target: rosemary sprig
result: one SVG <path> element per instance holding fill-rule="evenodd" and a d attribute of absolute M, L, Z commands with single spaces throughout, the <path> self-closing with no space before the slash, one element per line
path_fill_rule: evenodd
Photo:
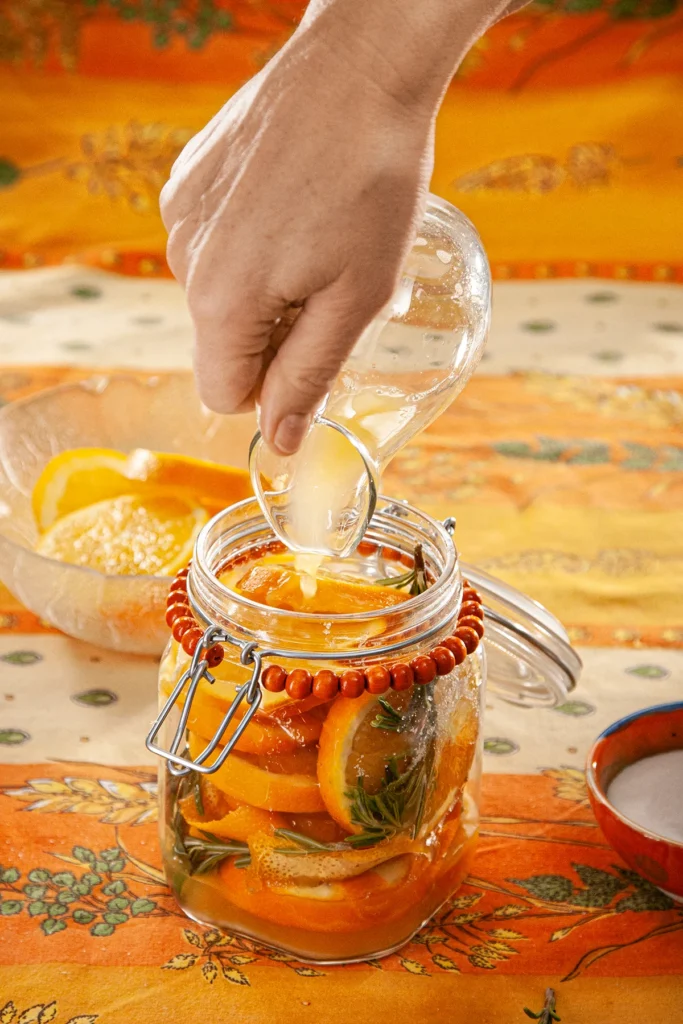
<path fill-rule="evenodd" d="M 384 711 L 378 713 L 370 724 L 374 728 L 398 733 L 403 731 L 405 727 L 405 721 L 403 715 L 392 706 L 386 698 L 379 696 L 378 702 Z"/>
<path fill-rule="evenodd" d="M 545 993 L 545 1000 L 543 1009 L 537 1013 L 532 1011 L 524 1006 L 524 1013 L 530 1018 L 538 1021 L 542 1024 L 553 1024 L 553 1022 L 561 1022 L 561 1017 L 556 1014 L 556 997 L 554 989 L 548 988 Z"/>
<path fill-rule="evenodd" d="M 248 866 L 250 861 L 249 848 L 246 843 L 234 841 L 225 842 L 208 832 L 202 832 L 208 841 L 199 837 L 187 836 L 184 840 L 184 844 L 190 863 L 190 874 L 195 875 L 207 873 L 216 867 L 229 857 L 236 857 L 236 866 Z"/>
<path fill-rule="evenodd" d="M 288 855 L 300 855 L 303 853 L 316 853 L 334 851 L 342 851 L 346 848 L 343 843 L 322 843 L 312 838 L 296 832 L 286 829 L 279 828 L 274 830 L 274 835 L 293 843 L 296 848 L 277 848 L 275 852 Z"/>
<path fill-rule="evenodd" d="M 410 826 L 415 835 L 419 827 L 419 815 L 424 802 L 427 780 L 427 765 L 424 758 L 418 761 L 403 772 L 399 770 L 396 757 L 391 757 L 385 767 L 385 777 L 376 793 L 372 795 L 365 790 L 365 777 L 359 774 L 356 787 L 345 794 L 351 803 L 351 821 L 362 829 L 360 833 L 346 838 L 345 842 L 355 848 L 365 848 L 393 837 Z"/>
<path fill-rule="evenodd" d="M 385 586 L 400 589 L 409 588 L 410 596 L 416 596 L 427 590 L 429 585 L 426 574 L 426 569 L 422 545 L 418 543 L 414 550 L 414 565 L 412 569 L 402 574 L 388 577 L 375 581 L 376 585 Z"/>

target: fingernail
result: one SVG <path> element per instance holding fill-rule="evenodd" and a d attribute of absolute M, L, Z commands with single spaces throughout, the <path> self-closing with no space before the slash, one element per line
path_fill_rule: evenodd
<path fill-rule="evenodd" d="M 289 414 L 282 420 L 278 426 L 272 442 L 279 452 L 286 455 L 294 454 L 298 449 L 308 429 L 310 422 L 310 416 L 303 414 Z"/>

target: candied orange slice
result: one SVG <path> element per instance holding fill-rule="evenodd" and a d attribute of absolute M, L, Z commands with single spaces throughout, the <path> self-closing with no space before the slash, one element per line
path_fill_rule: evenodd
<path fill-rule="evenodd" d="M 200 816 L 194 797 L 190 795 L 179 801 L 179 806 L 184 819 L 188 825 L 197 830 L 208 832 L 221 838 L 227 838 L 247 843 L 254 835 L 271 835 L 275 829 L 286 827 L 286 820 L 279 814 L 246 805 L 240 805 L 219 818 L 212 818 L 209 808 L 204 804 L 205 814 Z"/>
<path fill-rule="evenodd" d="M 347 831 L 357 833 L 362 830 L 352 822 L 352 803 L 347 793 L 357 785 L 358 777 L 362 775 L 367 792 L 374 792 L 384 777 L 386 764 L 392 756 L 399 758 L 407 753 L 409 745 L 407 738 L 399 733 L 374 728 L 372 722 L 383 709 L 376 696 L 367 693 L 358 698 L 337 697 L 332 705 L 323 726 L 319 743 L 319 752 L 317 769 L 321 795 L 329 814 Z M 387 694 L 383 696 L 399 713 L 405 710 L 410 701 L 410 692 Z"/>
<path fill-rule="evenodd" d="M 238 869 L 230 859 L 219 866 L 217 883 L 228 899 L 236 906 L 254 915 L 286 927 L 324 932 L 353 932 L 392 921 L 406 913 L 406 908 L 423 898 L 432 879 L 429 860 L 424 856 L 405 854 L 353 878 L 342 881 L 320 883 L 316 885 L 292 885 L 276 887 L 263 883 L 252 869 Z"/>
<path fill-rule="evenodd" d="M 281 886 L 339 881 L 360 875 L 392 859 L 415 849 L 415 843 L 406 835 L 400 835 L 365 849 L 357 849 L 339 844 L 339 848 L 328 850 L 305 849 L 286 839 L 256 833 L 247 838 L 252 858 L 252 870 L 264 881 L 276 886 Z"/>
<path fill-rule="evenodd" d="M 207 519 L 207 512 L 183 499 L 163 494 L 140 496 L 128 495 L 102 501 L 74 511 L 53 523 L 39 539 L 35 550 L 47 557 L 96 570 L 107 575 L 150 575 L 169 576 L 185 565 L 191 556 L 195 539 Z"/>
<path fill-rule="evenodd" d="M 44 468 L 34 487 L 32 498 L 33 513 L 39 528 L 42 532 L 63 516 L 94 503 L 128 494 L 156 493 L 160 488 L 208 509 L 211 514 L 253 494 L 247 471 L 181 455 L 161 453 L 138 449 L 129 454 L 106 448 L 79 448 L 67 450 L 53 457 Z"/>
<path fill-rule="evenodd" d="M 308 717 L 310 712 L 329 705 L 313 695 L 298 701 L 292 700 L 285 690 L 275 693 L 262 688 L 259 716 L 269 716 L 282 725 L 284 729 L 305 743 L 318 739 L 320 728 L 315 724 L 315 716 Z M 215 700 L 227 708 L 236 695 L 237 687 L 250 680 L 253 669 L 239 664 L 239 651 L 227 643 L 224 647 L 225 656 L 222 663 L 211 671 L 216 681 L 212 684 L 203 679 L 197 691 Z M 169 695 L 180 677 L 190 665 L 191 657 L 174 641 L 162 663 L 161 670 L 164 689 Z M 311 663 L 309 667 L 313 673 L 317 671 L 319 665 Z M 237 713 L 241 716 L 245 712 L 241 710 Z M 305 721 L 299 716 L 306 715 Z M 306 668 L 306 662 L 300 663 Z M 310 729 L 316 732 L 312 736 Z"/>
<path fill-rule="evenodd" d="M 260 755 L 273 754 L 292 754 L 303 745 L 296 732 L 291 733 L 275 721 L 266 721 L 264 716 L 255 716 L 236 742 L 235 749 L 242 752 Z M 211 740 L 217 732 L 229 707 L 229 703 L 220 703 L 207 694 L 210 684 L 203 688 L 198 688 L 193 698 L 186 726 L 205 740 Z M 239 726 L 244 713 L 245 706 L 243 703 L 221 738 L 223 743 L 227 742 Z M 313 744 L 320 734 L 323 722 L 319 719 L 313 727 L 306 730 L 306 741 Z M 173 687 L 163 686 L 162 691 L 165 698 L 169 697 Z M 176 703 L 182 707 L 185 702 L 182 695 Z"/>
<path fill-rule="evenodd" d="M 322 614 L 354 614 L 392 607 L 407 601 L 409 595 L 389 587 L 348 580 L 337 577 L 318 576 L 315 592 L 311 593 L 308 574 L 303 573 L 288 565 L 256 564 L 233 586 L 238 593 L 256 602 L 283 610 Z"/>
<path fill-rule="evenodd" d="M 230 798 L 268 811 L 297 812 L 318 812 L 326 809 L 321 797 L 316 776 L 299 772 L 288 774 L 264 769 L 250 759 L 252 755 L 244 755 L 235 751 L 230 754 L 222 766 L 211 776 L 213 784 Z M 190 752 L 193 759 L 206 747 L 206 740 L 190 732 L 189 743 Z M 221 747 L 205 763 L 211 764 L 218 758 Z"/>
<path fill-rule="evenodd" d="M 434 785 L 427 796 L 422 833 L 427 834 L 447 814 L 462 794 L 463 788 L 467 780 L 475 753 L 479 727 L 477 710 L 469 700 L 461 699 L 458 703 L 448 722 L 448 728 L 440 730 L 435 756 Z"/>

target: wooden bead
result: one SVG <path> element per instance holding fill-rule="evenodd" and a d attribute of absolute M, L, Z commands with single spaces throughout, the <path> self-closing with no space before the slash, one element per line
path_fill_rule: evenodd
<path fill-rule="evenodd" d="M 177 619 L 174 623 L 172 629 L 172 636 L 176 641 L 180 642 L 185 633 L 196 625 L 196 620 L 190 616 L 184 616 Z"/>
<path fill-rule="evenodd" d="M 388 547 L 383 547 L 381 550 L 381 556 L 384 560 L 389 561 L 400 561 L 401 555 L 402 553 L 396 549 Z"/>
<path fill-rule="evenodd" d="M 472 602 L 481 603 L 480 597 L 476 590 L 469 588 L 464 588 L 462 596 L 462 602 L 464 603 L 474 601 Z"/>
<path fill-rule="evenodd" d="M 416 683 L 423 684 L 427 684 L 433 681 L 437 674 L 437 667 L 435 662 L 429 655 L 419 655 L 410 662 L 410 666 L 414 673 Z"/>
<path fill-rule="evenodd" d="M 409 689 L 414 684 L 414 675 L 413 670 L 409 665 L 402 663 L 397 663 L 391 667 L 390 671 L 392 688 L 397 691 L 401 691 Z"/>
<path fill-rule="evenodd" d="M 446 648 L 451 651 L 455 659 L 455 664 L 458 665 L 462 664 L 468 656 L 468 651 L 464 642 L 456 636 L 450 636 L 442 641 L 441 646 Z"/>
<path fill-rule="evenodd" d="M 339 693 L 339 678 L 333 671 L 323 669 L 316 673 L 313 683 L 313 695 L 319 699 L 327 701 L 332 699 Z"/>
<path fill-rule="evenodd" d="M 463 642 L 467 650 L 467 654 L 472 654 L 476 649 L 478 647 L 480 638 L 477 632 L 472 628 L 468 626 L 461 626 L 459 625 L 455 632 L 455 636 Z"/>
<path fill-rule="evenodd" d="M 440 676 L 448 675 L 455 668 L 456 662 L 455 657 L 451 650 L 444 646 L 437 646 L 431 653 L 431 657 L 434 661 L 436 665 L 437 673 Z"/>
<path fill-rule="evenodd" d="M 469 615 L 473 615 L 478 618 L 483 618 L 482 606 L 478 603 L 473 601 L 469 601 L 462 604 L 458 614 L 458 618 L 461 619 Z"/>
<path fill-rule="evenodd" d="M 178 619 L 184 617 L 188 617 L 189 613 L 189 606 L 186 604 L 173 603 L 168 608 L 165 617 L 166 624 L 171 628 Z"/>
<path fill-rule="evenodd" d="M 484 628 L 484 624 L 481 618 L 473 615 L 469 615 L 459 620 L 458 624 L 458 628 L 463 627 L 470 627 L 476 631 L 480 639 L 483 638 L 485 630 Z"/>
<path fill-rule="evenodd" d="M 175 579 L 171 585 L 169 589 L 169 594 L 178 593 L 186 593 L 186 580 Z"/>
<path fill-rule="evenodd" d="M 285 689 L 287 678 L 287 674 L 281 666 L 275 665 L 271 665 L 264 670 L 261 677 L 261 683 L 265 689 L 271 692 L 280 692 Z"/>
<path fill-rule="evenodd" d="M 286 683 L 286 690 L 288 695 L 295 700 L 301 700 L 309 696 L 312 690 L 313 677 L 309 671 L 305 669 L 295 669 L 288 673 Z"/>
<path fill-rule="evenodd" d="M 353 669 L 348 669 L 341 674 L 340 679 L 340 691 L 343 696 L 349 698 L 357 698 L 364 692 L 365 686 L 365 678 L 363 672 Z"/>
<path fill-rule="evenodd" d="M 372 694 L 381 694 L 387 691 L 391 685 L 391 677 L 389 671 L 382 666 L 374 666 L 366 670 L 366 687 L 368 692 Z"/>
<path fill-rule="evenodd" d="M 180 570 L 176 575 L 175 580 L 177 581 L 186 579 L 190 571 L 190 565 Z"/>
<path fill-rule="evenodd" d="M 182 638 L 182 646 L 184 651 L 189 655 L 194 655 L 196 649 L 203 637 L 203 631 L 198 627 L 191 628 L 185 632 Z"/>
<path fill-rule="evenodd" d="M 377 550 L 377 544 L 373 542 L 362 540 L 358 545 L 356 549 L 359 555 L 364 556 L 368 556 L 375 553 Z"/>
<path fill-rule="evenodd" d="M 224 652 L 223 648 L 219 643 L 210 648 L 205 657 L 209 667 L 214 668 L 221 664 L 224 658 Z"/>
<path fill-rule="evenodd" d="M 166 601 L 167 609 L 175 605 L 183 606 L 189 608 L 189 598 L 185 592 L 175 592 L 169 594 Z"/>

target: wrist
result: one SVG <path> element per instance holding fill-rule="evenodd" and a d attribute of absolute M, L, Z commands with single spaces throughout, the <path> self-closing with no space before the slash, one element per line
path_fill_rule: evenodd
<path fill-rule="evenodd" d="M 413 0 L 311 0 L 300 30 L 309 33 L 335 58 L 345 61 L 351 73 L 356 72 L 403 107 L 421 109 L 433 114 L 458 66 L 473 43 L 496 21 L 506 13 L 511 0 L 421 0 L 417 3 Z"/>

